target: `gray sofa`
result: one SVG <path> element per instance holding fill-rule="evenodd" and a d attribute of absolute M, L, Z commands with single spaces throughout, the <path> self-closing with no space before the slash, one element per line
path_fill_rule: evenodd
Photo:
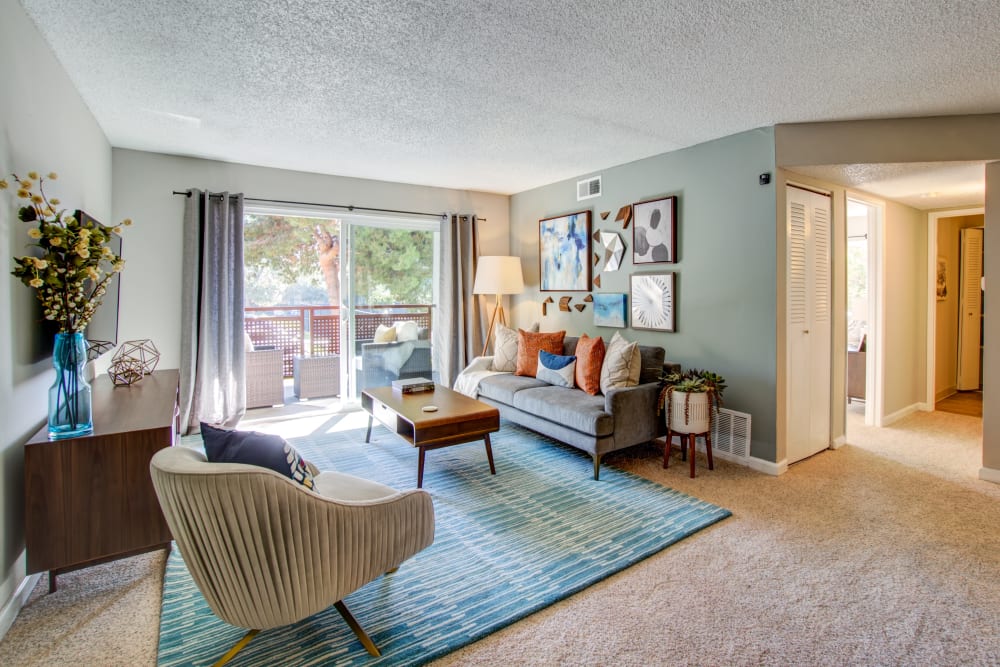
<path fill-rule="evenodd" d="M 642 368 L 638 386 L 611 390 L 605 395 L 592 396 L 579 389 L 553 386 L 534 378 L 510 374 L 490 375 L 479 381 L 478 399 L 499 409 L 501 417 L 590 453 L 593 460 L 594 479 L 598 481 L 601 457 L 609 452 L 650 441 L 663 431 L 658 425 L 664 419 L 657 415 L 658 379 L 664 368 L 665 351 L 662 347 L 640 346 Z M 563 355 L 574 355 L 577 337 L 565 337 Z M 680 368 L 675 363 L 667 367 Z"/>

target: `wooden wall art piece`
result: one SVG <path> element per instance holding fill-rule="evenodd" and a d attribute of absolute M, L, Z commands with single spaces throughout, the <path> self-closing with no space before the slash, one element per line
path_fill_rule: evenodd
<path fill-rule="evenodd" d="M 610 211 L 600 212 L 600 216 L 602 220 L 606 220 L 610 214 Z"/>
<path fill-rule="evenodd" d="M 539 233 L 540 291 L 576 291 L 589 292 L 591 284 L 591 211 L 587 210 L 539 221 Z"/>
<path fill-rule="evenodd" d="M 645 263 L 676 263 L 676 195 L 634 204 L 633 249 L 633 263 L 637 265 Z"/>
<path fill-rule="evenodd" d="M 601 286 L 601 280 L 600 276 L 595 276 L 593 280 L 593 283 L 595 287 L 600 288 Z"/>
<path fill-rule="evenodd" d="M 594 253 L 594 265 L 595 267 L 599 265 L 601 261 L 601 257 L 598 253 Z"/>
<path fill-rule="evenodd" d="M 594 301 L 594 299 L 593 295 L 589 294 L 584 298 L 584 301 L 589 303 Z"/>
<path fill-rule="evenodd" d="M 586 308 L 586 304 L 575 304 L 574 308 L 575 307 L 577 311 L 581 312 Z"/>
<path fill-rule="evenodd" d="M 627 205 L 620 208 L 616 217 L 616 222 L 622 222 L 622 230 L 627 229 L 632 219 L 632 205 Z"/>
<path fill-rule="evenodd" d="M 542 315 L 545 316 L 547 315 L 547 308 L 549 304 L 554 303 L 554 301 L 550 295 L 542 303 Z"/>
<path fill-rule="evenodd" d="M 560 311 L 570 312 L 570 308 L 569 303 L 572 298 L 571 296 L 562 296 L 559 301 L 559 307 Z"/>

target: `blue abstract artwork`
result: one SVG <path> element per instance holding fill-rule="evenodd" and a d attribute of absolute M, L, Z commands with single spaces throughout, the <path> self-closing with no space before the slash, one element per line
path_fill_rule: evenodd
<path fill-rule="evenodd" d="M 626 328 L 627 306 L 627 294 L 609 293 L 594 293 L 593 298 L 593 314 L 595 326 Z"/>
<path fill-rule="evenodd" d="M 590 247 L 591 211 L 585 211 L 557 217 L 539 220 L 540 291 L 589 291 L 591 278 Z"/>

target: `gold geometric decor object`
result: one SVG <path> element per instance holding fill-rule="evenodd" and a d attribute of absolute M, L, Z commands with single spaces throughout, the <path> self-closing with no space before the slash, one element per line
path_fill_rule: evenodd
<path fill-rule="evenodd" d="M 160 353 L 150 339 L 141 339 L 124 342 L 115 354 L 108 372 L 109 377 L 116 386 L 127 386 L 139 381 L 144 375 L 151 374 L 155 369 L 160 357 Z"/>

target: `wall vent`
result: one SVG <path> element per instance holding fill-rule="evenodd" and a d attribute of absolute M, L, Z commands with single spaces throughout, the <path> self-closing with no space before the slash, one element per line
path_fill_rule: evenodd
<path fill-rule="evenodd" d="M 602 190 L 601 176 L 597 176 L 583 180 L 577 182 L 577 201 L 601 196 Z"/>
<path fill-rule="evenodd" d="M 724 458 L 744 463 L 750 456 L 751 430 L 751 414 L 740 412 L 724 408 L 720 408 L 712 423 L 712 437 L 713 453 L 719 453 Z"/>

